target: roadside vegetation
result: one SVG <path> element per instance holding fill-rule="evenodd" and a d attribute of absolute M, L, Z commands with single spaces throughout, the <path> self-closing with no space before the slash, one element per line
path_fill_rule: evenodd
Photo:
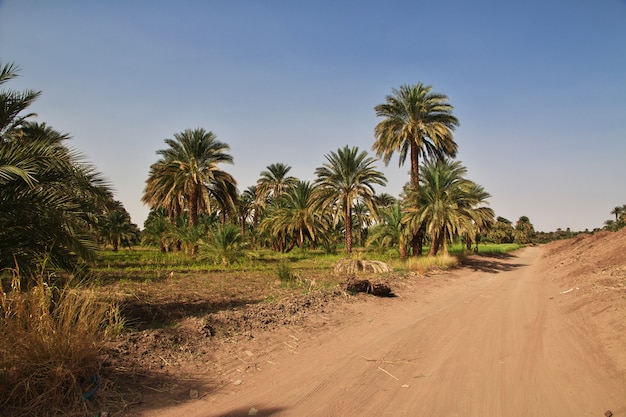
<path fill-rule="evenodd" d="M 291 167 L 285 162 L 272 162 L 260 173 L 257 183 L 242 190 L 226 168 L 236 162 L 227 143 L 205 128 L 186 129 L 165 140 L 148 172 L 142 200 L 152 210 L 140 231 L 120 201 L 115 200 L 111 185 L 79 152 L 69 147 L 70 136 L 42 123 L 33 122 L 28 107 L 41 95 L 39 91 L 0 90 L 0 326 L 4 334 L 0 344 L 0 411 L 9 415 L 83 415 L 98 387 L 102 348 L 114 336 L 139 329 L 173 325 L 181 318 L 252 304 L 270 303 L 291 294 L 341 287 L 347 277 L 332 271 L 343 258 L 371 262 L 402 276 L 452 268 L 469 255 L 507 252 L 542 240 L 526 215 L 513 222 L 497 216 L 488 205 L 490 194 L 480 185 L 467 178 L 467 169 L 455 158 L 458 147 L 453 134 L 459 123 L 446 96 L 421 83 L 396 88 L 374 109 L 381 122 L 375 127 L 372 153 L 347 144 L 322 156 L 311 181 L 290 176 Z M 386 165 L 397 152 L 400 165 L 410 164 L 410 178 L 399 197 L 383 193 L 387 178 L 375 167 L 379 157 Z M 17 66 L 0 62 L 0 86 L 17 76 Z M 624 227 L 624 208 L 617 207 L 608 228 Z"/>

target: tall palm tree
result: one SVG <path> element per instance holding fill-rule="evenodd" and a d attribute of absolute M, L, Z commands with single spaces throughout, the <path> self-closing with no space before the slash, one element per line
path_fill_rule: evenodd
<path fill-rule="evenodd" d="M 399 151 L 399 166 L 403 165 L 407 157 L 410 156 L 410 183 L 416 191 L 419 187 L 419 166 L 421 158 L 427 159 L 449 157 L 456 157 L 457 145 L 454 139 L 453 131 L 459 124 L 457 118 L 452 114 L 453 106 L 449 104 L 447 95 L 432 92 L 432 86 L 420 83 L 413 85 L 403 85 L 398 89 L 392 89 L 392 94 L 385 97 L 385 103 L 375 106 L 376 116 L 385 118 L 375 126 L 375 141 L 372 148 L 378 157 L 382 157 L 387 165 L 395 152 Z M 421 235 L 417 230 L 412 238 L 413 256 L 421 254 Z"/>
<path fill-rule="evenodd" d="M 376 209 L 373 203 L 374 191 L 374 185 L 384 186 L 387 181 L 383 173 L 375 169 L 376 159 L 368 156 L 366 151 L 359 152 L 359 148 L 346 146 L 325 156 L 327 162 L 323 166 L 316 169 L 316 197 L 322 209 L 332 207 L 336 210 L 336 222 L 340 219 L 344 221 L 345 227 L 345 244 L 348 255 L 352 252 L 352 212 L 354 204 L 360 200 L 365 204 L 372 213 L 376 213 Z"/>
<path fill-rule="evenodd" d="M 174 139 L 164 139 L 169 148 L 156 151 L 162 158 L 151 166 L 142 201 L 155 209 L 159 207 L 166 207 L 173 217 L 180 215 L 183 208 L 189 212 L 190 226 L 198 226 L 198 216 L 201 211 L 211 212 L 209 197 L 214 196 L 224 211 L 233 206 L 236 200 L 236 181 L 231 175 L 220 169 L 219 164 L 233 164 L 233 157 L 227 153 L 230 149 L 228 145 L 217 140 L 215 134 L 202 128 L 196 128 L 174 134 Z"/>

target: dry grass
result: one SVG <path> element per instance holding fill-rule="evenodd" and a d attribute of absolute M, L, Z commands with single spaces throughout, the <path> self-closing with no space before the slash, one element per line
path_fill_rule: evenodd
<path fill-rule="evenodd" d="M 354 275 L 360 272 L 383 273 L 393 271 L 392 267 L 382 261 L 372 260 L 364 260 L 358 259 L 346 258 L 338 261 L 334 268 L 335 274 L 341 274 Z"/>
<path fill-rule="evenodd" d="M 96 293 L 85 288 L 80 289 L 68 287 L 60 289 L 48 286 L 42 278 L 30 291 L 20 291 L 19 287 L 0 295 L 0 326 L 3 336 L 0 342 L 0 415 L 27 416 L 85 415 L 87 408 L 85 397 L 89 397 L 89 391 L 96 387 L 98 378 L 100 349 L 109 332 L 115 331 L 115 323 L 119 324 L 119 316 L 115 307 L 99 298 Z M 14 278 L 14 284 L 20 281 Z"/>
<path fill-rule="evenodd" d="M 456 256 L 446 255 L 438 255 L 436 256 L 426 256 L 415 258 L 410 258 L 408 261 L 408 266 L 409 270 L 422 274 L 438 270 L 446 270 L 455 267 L 460 263 Z"/>

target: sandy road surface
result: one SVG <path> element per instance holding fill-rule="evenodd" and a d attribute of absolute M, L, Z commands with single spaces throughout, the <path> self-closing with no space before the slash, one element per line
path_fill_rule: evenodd
<path fill-rule="evenodd" d="M 603 416 L 606 410 L 612 410 L 616 417 L 626 416 L 626 379 L 624 373 L 618 371 L 595 336 L 593 328 L 586 327 L 576 314 L 566 314 L 558 305 L 559 289 L 543 280 L 536 265 L 541 248 L 527 248 L 508 260 L 496 260 L 489 268 L 465 269 L 463 273 L 448 274 L 429 290 L 408 291 L 393 299 L 380 299 L 347 313 L 340 322 L 314 334 L 298 334 L 293 343 L 257 359 L 255 371 L 243 374 L 240 385 L 228 385 L 198 400 L 167 410 L 151 410 L 149 415 L 206 417 L 247 416 L 508 416 Z"/>

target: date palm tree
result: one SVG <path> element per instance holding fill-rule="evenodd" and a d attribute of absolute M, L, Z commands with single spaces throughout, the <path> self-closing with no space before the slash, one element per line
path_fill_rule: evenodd
<path fill-rule="evenodd" d="M 466 232 L 475 224 L 483 224 L 488 220 L 482 217 L 494 216 L 491 210 L 484 210 L 485 199 L 487 195 L 481 187 L 464 177 L 467 171 L 459 161 L 452 161 L 448 159 L 436 160 L 423 163 L 423 173 L 418 191 L 410 190 L 407 196 L 410 201 L 406 213 L 405 221 L 414 230 L 423 226 L 431 238 L 430 256 L 434 256 L 441 250 L 447 255 L 447 243 L 462 232 Z"/>
<path fill-rule="evenodd" d="M 156 151 L 162 158 L 151 166 L 142 201 L 155 209 L 159 207 L 166 207 L 172 217 L 179 216 L 183 210 L 189 211 L 190 226 L 198 226 L 198 214 L 203 211 L 211 212 L 209 196 L 215 197 L 222 208 L 223 212 L 234 206 L 236 199 L 236 181 L 231 175 L 220 169 L 220 164 L 233 164 L 233 158 L 228 152 L 230 146 L 218 140 L 214 133 L 201 128 L 192 129 L 188 129 L 180 133 L 174 134 L 174 139 L 164 139 L 169 148 Z"/>
<path fill-rule="evenodd" d="M 515 243 L 527 244 L 532 242 L 536 235 L 534 227 L 527 216 L 521 216 L 516 223 L 513 233 Z"/>
<path fill-rule="evenodd" d="M 59 133 L 44 123 L 35 123 L 27 121 L 35 113 L 24 113 L 41 93 L 33 90 L 19 91 L 2 89 L 0 93 L 0 269 L 18 268 L 27 280 L 36 271 L 41 272 L 42 266 L 72 270 L 86 260 L 93 259 L 97 245 L 90 230 L 95 224 L 104 204 L 112 198 L 106 182 L 101 175 L 85 162 L 80 154 L 64 145 L 70 135 Z M 16 77 L 18 69 L 14 64 L 0 64 L 0 86 Z"/>
<path fill-rule="evenodd" d="M 265 199 L 271 199 L 275 201 L 278 201 L 283 193 L 288 190 L 296 184 L 298 180 L 297 178 L 289 175 L 288 174 L 291 169 L 291 166 L 281 163 L 275 163 L 266 167 L 267 169 L 261 172 L 260 177 L 257 182 L 257 189 L 260 196 Z"/>
<path fill-rule="evenodd" d="M 387 248 L 397 247 L 400 259 L 404 260 L 407 256 L 407 241 L 409 237 L 407 235 L 407 230 L 403 222 L 403 211 L 400 203 L 396 201 L 393 205 L 382 210 L 380 215 L 381 222 L 372 227 L 366 243 L 369 246 L 378 246 L 380 249 Z"/>
<path fill-rule="evenodd" d="M 27 277 L 43 264 L 46 259 L 47 266 L 69 270 L 75 268 L 81 261 L 93 259 L 97 246 L 89 227 L 94 225 L 102 206 L 111 196 L 107 183 L 100 174 L 82 160 L 80 155 L 63 144 L 69 137 L 53 130 L 44 124 L 36 124 L 23 121 L 20 126 L 6 132 L 5 142 L 0 145 L 0 223 L 0 269 L 18 267 Z"/>
<path fill-rule="evenodd" d="M 432 87 L 421 83 L 413 85 L 403 85 L 398 89 L 392 89 L 392 94 L 385 97 L 385 103 L 375 106 L 376 115 L 384 119 L 375 126 L 375 141 L 372 148 L 378 157 L 382 157 L 387 165 L 395 152 L 399 152 L 399 166 L 403 165 L 409 155 L 410 163 L 410 183 L 416 191 L 419 187 L 419 173 L 420 159 L 456 157 L 457 145 L 454 139 L 453 131 L 459 124 L 457 118 L 452 114 L 453 108 L 446 95 L 433 92 Z M 413 256 L 421 254 L 422 237 L 419 232 L 415 230 L 412 241 Z"/>
<path fill-rule="evenodd" d="M 626 205 L 621 207 L 619 206 L 614 207 L 610 213 L 611 214 L 615 215 L 615 222 L 618 222 L 621 215 L 626 212 Z"/>
<path fill-rule="evenodd" d="M 325 156 L 326 160 L 323 166 L 316 169 L 316 197 L 322 210 L 331 207 L 336 210 L 335 224 L 339 220 L 343 220 L 345 229 L 345 245 L 347 255 L 352 253 L 352 219 L 353 207 L 360 199 L 372 213 L 376 213 L 374 202 L 374 185 L 384 186 L 387 181 L 383 173 L 377 170 L 374 165 L 377 159 L 368 156 L 366 151 L 359 152 L 359 148 L 346 146 Z"/>
<path fill-rule="evenodd" d="M 155 210 L 151 210 L 144 224 L 144 227 L 142 233 L 142 244 L 148 246 L 153 245 L 158 246 L 161 252 L 164 253 L 170 249 L 172 231 L 174 226 L 169 217 L 167 211 L 163 206 Z"/>
<path fill-rule="evenodd" d="M 6 90 L 0 91 L 0 144 L 9 140 L 9 136 L 19 133 L 19 128 L 27 119 L 36 115 L 35 113 L 22 114 L 41 94 L 41 92 L 29 89 L 24 91 Z M 14 78 L 18 75 L 19 69 L 14 63 L 9 63 L 3 64 L 0 59 L 0 86 Z"/>
<path fill-rule="evenodd" d="M 122 203 L 118 201 L 111 200 L 100 217 L 97 227 L 99 237 L 112 246 L 113 251 L 117 252 L 119 248 L 120 244 L 125 244 L 130 248 L 132 244 L 139 240 L 140 232 L 136 225 L 132 223 L 130 215 L 126 210 Z"/>
<path fill-rule="evenodd" d="M 320 215 L 320 211 L 316 210 L 314 196 L 314 187 L 309 181 L 297 181 L 295 185 L 283 194 L 281 203 L 271 216 L 264 220 L 271 229 L 273 234 L 278 236 L 285 235 L 290 236 L 296 241 L 296 245 L 301 248 L 304 246 L 305 239 L 308 239 L 315 245 L 318 235 L 322 228 Z"/>

